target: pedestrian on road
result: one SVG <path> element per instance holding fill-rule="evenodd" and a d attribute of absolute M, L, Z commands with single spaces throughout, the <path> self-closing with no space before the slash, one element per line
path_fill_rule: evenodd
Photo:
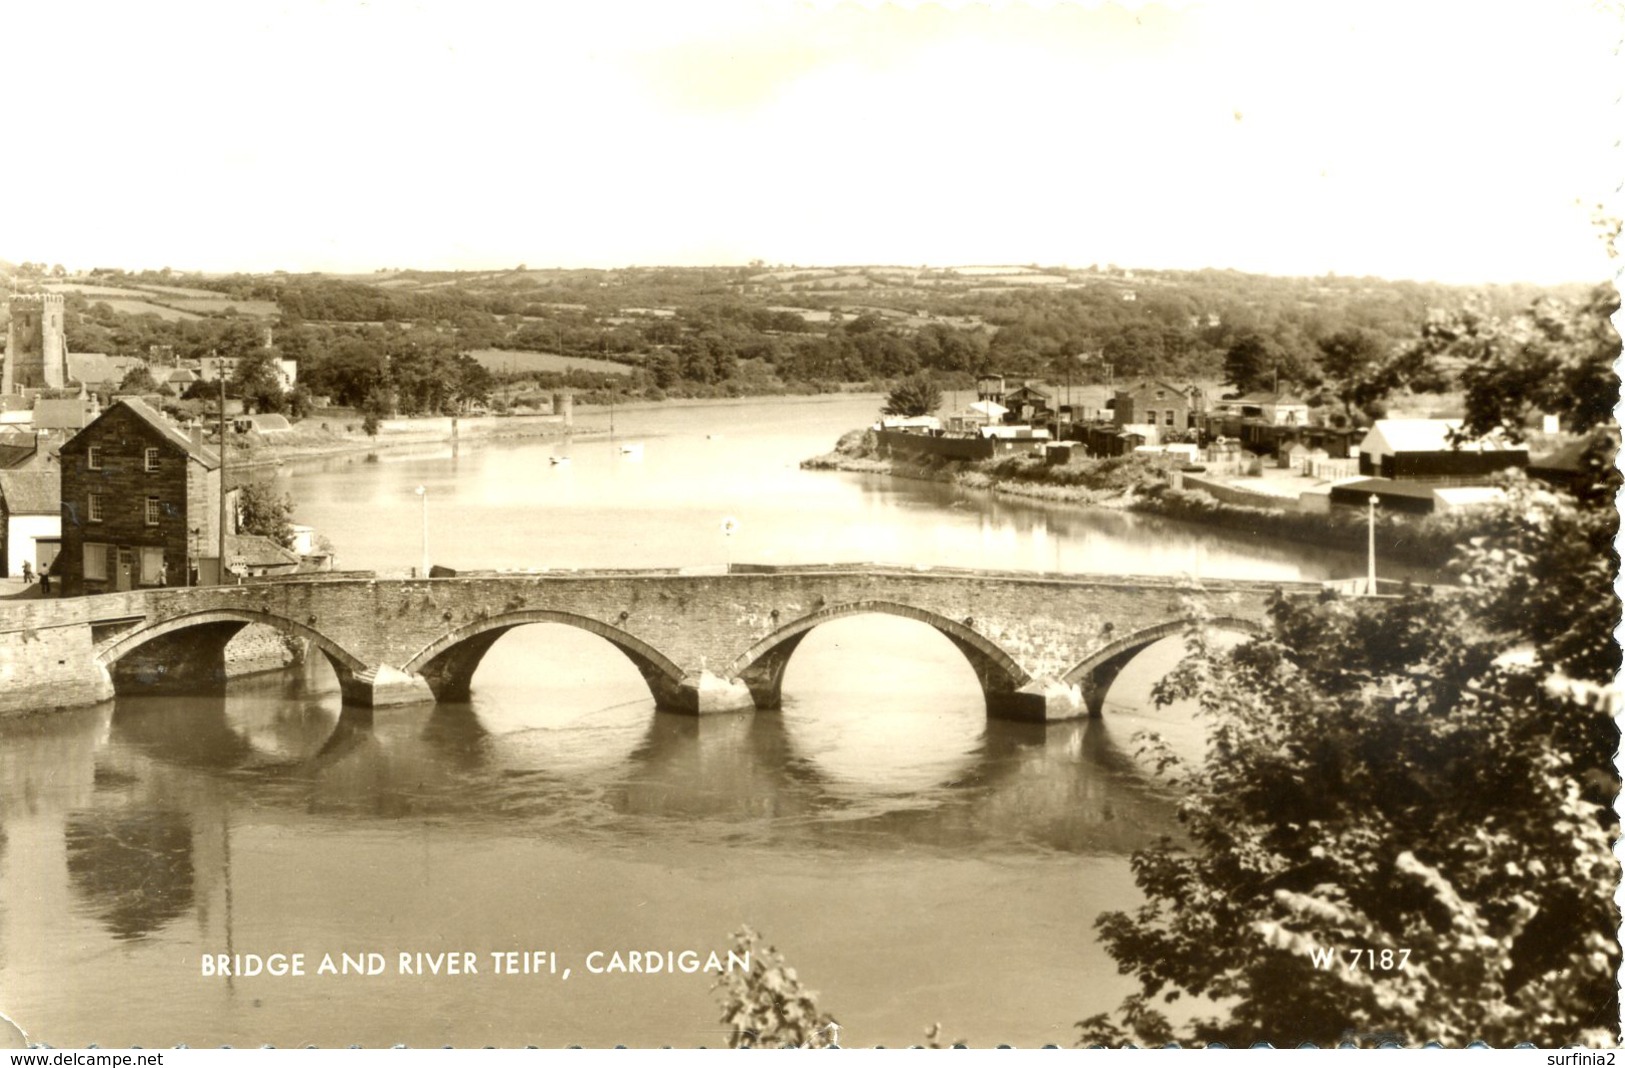
<path fill-rule="evenodd" d="M 22 565 L 22 578 L 25 585 L 32 585 L 34 581 L 34 575 L 30 562 L 24 561 Z"/>
<path fill-rule="evenodd" d="M 42 594 L 48 596 L 50 593 L 50 563 L 46 563 L 41 565 L 39 573 Z"/>

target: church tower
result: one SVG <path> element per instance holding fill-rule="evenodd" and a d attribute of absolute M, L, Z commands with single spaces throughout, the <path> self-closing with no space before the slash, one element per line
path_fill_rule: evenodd
<path fill-rule="evenodd" d="M 13 294 L 10 299 L 10 317 L 3 368 L 0 378 L 0 392 L 11 393 L 25 389 L 62 388 L 67 384 L 67 350 L 64 325 L 65 303 L 62 294 L 46 293 L 42 294 Z"/>

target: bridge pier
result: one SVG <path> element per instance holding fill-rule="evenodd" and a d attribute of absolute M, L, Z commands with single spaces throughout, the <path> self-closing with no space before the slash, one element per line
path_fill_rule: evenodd
<path fill-rule="evenodd" d="M 1122 671 L 1151 642 L 1146 642 L 1123 649 L 1077 674 L 1075 687 L 1080 693 L 1089 718 L 1102 718 L 1104 701 L 1110 688 Z"/>
<path fill-rule="evenodd" d="M 385 665 L 358 671 L 347 668 L 335 662 L 333 666 L 339 681 L 344 704 L 372 708 L 432 701 L 437 699 L 425 678 Z"/>
<path fill-rule="evenodd" d="M 666 704 L 660 690 L 656 690 L 657 708 L 695 715 L 704 715 L 756 710 L 759 706 L 751 687 L 740 679 L 726 680 L 703 668 L 698 674 L 685 675 L 675 687 L 664 687 L 672 692 L 672 704 Z"/>
<path fill-rule="evenodd" d="M 470 699 L 472 678 L 482 659 L 497 640 L 507 633 L 507 627 L 478 634 L 453 646 L 421 667 L 420 676 L 431 692 L 433 700 L 447 702 L 466 702 Z"/>
<path fill-rule="evenodd" d="M 1014 690 L 986 690 L 987 713 L 990 718 L 1023 722 L 1046 723 L 1080 718 L 1089 714 L 1081 689 L 1057 678 L 1036 679 Z"/>
<path fill-rule="evenodd" d="M 741 673 L 740 678 L 748 689 L 757 710 L 776 710 L 782 707 L 782 681 L 791 656 L 802 641 L 811 630 L 792 635 L 747 666 Z"/>

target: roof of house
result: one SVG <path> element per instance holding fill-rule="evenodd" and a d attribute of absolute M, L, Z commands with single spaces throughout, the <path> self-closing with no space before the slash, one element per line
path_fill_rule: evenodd
<path fill-rule="evenodd" d="M 1487 435 L 1474 441 L 1464 441 L 1458 445 L 1451 442 L 1450 434 L 1461 427 L 1461 419 L 1385 419 L 1376 421 L 1361 442 L 1360 451 L 1376 453 L 1386 444 L 1389 452 L 1400 453 L 1462 451 L 1488 451 L 1508 449 L 1524 449 L 1522 445 L 1514 446 L 1498 434 Z"/>
<path fill-rule="evenodd" d="M 56 515 L 61 511 L 60 472 L 56 470 L 29 470 L 0 470 L 0 498 L 4 499 L 7 511 L 12 514 Z"/>
<path fill-rule="evenodd" d="M 1144 379 L 1131 386 L 1120 387 L 1116 392 L 1130 394 L 1150 389 L 1160 389 L 1180 397 L 1185 397 L 1194 388 L 1189 386 L 1181 387 L 1160 379 Z"/>
<path fill-rule="evenodd" d="M 117 356 L 101 353 L 77 353 L 71 352 L 67 354 L 68 377 L 85 384 L 119 383 L 133 366 L 143 365 L 144 361 L 137 357 Z"/>
<path fill-rule="evenodd" d="M 161 380 L 172 383 L 192 383 L 200 380 L 199 374 L 194 370 L 187 368 L 174 368 Z"/>
<path fill-rule="evenodd" d="M 984 415 L 990 418 L 1002 418 L 1009 410 L 997 402 L 991 401 L 978 401 L 968 404 L 966 414 Z"/>
<path fill-rule="evenodd" d="M 1016 387 L 1007 391 L 1006 396 L 1012 396 L 1021 392 L 1029 392 L 1051 400 L 1055 395 L 1055 390 L 1045 383 L 1034 380 L 1029 380 Z"/>
<path fill-rule="evenodd" d="M 1338 497 L 1349 494 L 1374 495 L 1381 497 L 1401 497 L 1433 501 L 1434 497 L 1434 487 L 1429 484 L 1378 478 L 1368 478 L 1336 484 L 1333 489 Z"/>
<path fill-rule="evenodd" d="M 1538 458 L 1531 457 L 1529 467 L 1531 473 L 1545 472 L 1555 474 L 1578 474 L 1584 470 L 1583 458 L 1589 445 L 1588 440 L 1582 439 L 1570 443 Z"/>
<path fill-rule="evenodd" d="M 1493 486 L 1443 486 L 1432 489 L 1436 499 L 1452 507 L 1464 507 L 1499 503 L 1507 499 L 1507 494 L 1502 488 Z"/>
<path fill-rule="evenodd" d="M 0 440 L 0 469 L 16 467 L 24 463 L 34 455 L 36 447 L 30 435 L 27 443 L 14 443 L 8 440 Z M 10 438 L 14 436 L 7 434 L 4 438 Z"/>
<path fill-rule="evenodd" d="M 299 556 L 268 538 L 260 535 L 240 534 L 227 536 L 227 550 L 228 564 L 240 562 L 247 567 L 297 566 L 300 561 Z"/>
<path fill-rule="evenodd" d="M 96 406 L 93 400 L 78 397 L 60 398 L 41 398 L 35 400 L 33 412 L 33 423 L 37 429 L 81 430 L 95 418 Z"/>
<path fill-rule="evenodd" d="M 1262 405 L 1271 404 L 1279 406 L 1283 405 L 1294 406 L 1307 406 L 1306 402 L 1299 398 L 1274 393 L 1260 392 L 1252 392 L 1228 399 L 1228 403 L 1238 403 Z"/>
<path fill-rule="evenodd" d="M 261 432 L 272 432 L 289 431 L 293 428 L 286 416 L 278 413 L 262 413 L 243 417 L 248 420 L 254 430 Z"/>
<path fill-rule="evenodd" d="M 113 413 L 123 409 L 128 411 L 160 433 L 167 441 L 210 470 L 219 468 L 219 458 L 213 450 L 195 442 L 186 434 L 143 401 L 137 398 L 126 397 L 108 408 L 79 434 L 86 433 Z"/>

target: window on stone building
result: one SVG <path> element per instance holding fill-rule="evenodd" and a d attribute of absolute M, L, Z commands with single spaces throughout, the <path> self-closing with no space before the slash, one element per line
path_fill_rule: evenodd
<path fill-rule="evenodd" d="M 83 545 L 83 564 L 84 578 L 105 581 L 108 576 L 107 562 L 108 558 L 108 545 L 88 542 Z"/>
<path fill-rule="evenodd" d="M 159 524 L 162 512 L 161 500 L 156 497 L 148 497 L 145 501 L 145 521 L 147 526 L 155 526 Z"/>
<path fill-rule="evenodd" d="M 1175 426 L 1176 411 L 1173 409 L 1169 409 L 1165 415 L 1165 425 L 1170 427 Z"/>
<path fill-rule="evenodd" d="M 153 472 L 159 470 L 159 450 L 156 448 L 146 448 L 144 454 L 144 470 L 148 472 Z"/>
<path fill-rule="evenodd" d="M 88 500 L 88 520 L 92 522 L 103 522 L 103 495 L 98 493 L 90 493 Z"/>
<path fill-rule="evenodd" d="M 87 449 L 87 467 L 91 470 L 102 470 L 102 450 L 100 446 L 89 446 Z"/>
<path fill-rule="evenodd" d="M 161 585 L 164 580 L 164 554 L 162 548 L 143 547 L 140 551 L 140 582 L 144 585 Z"/>

